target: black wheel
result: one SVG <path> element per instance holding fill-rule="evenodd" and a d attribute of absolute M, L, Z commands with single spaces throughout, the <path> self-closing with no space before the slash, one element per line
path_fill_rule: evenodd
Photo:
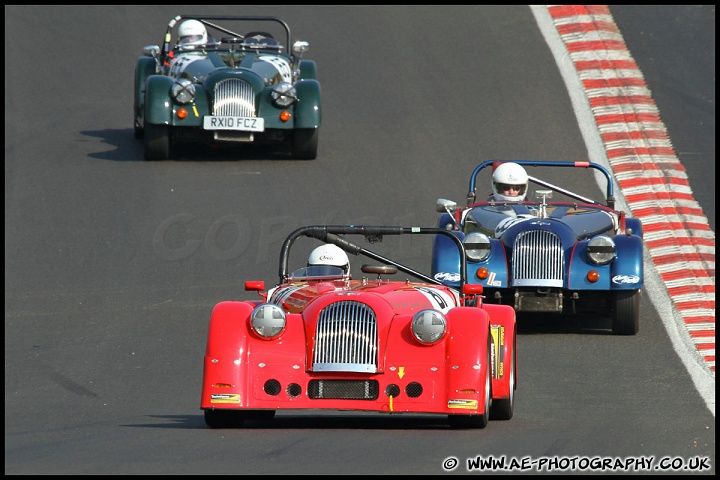
<path fill-rule="evenodd" d="M 297 129 L 293 132 L 292 145 L 292 154 L 293 158 L 303 160 L 314 160 L 317 156 L 319 129 L 315 128 L 316 129 Z"/>
<path fill-rule="evenodd" d="M 145 159 L 148 160 L 165 160 L 169 158 L 170 150 L 169 125 L 160 125 L 145 123 L 144 133 Z"/>
<path fill-rule="evenodd" d="M 207 426 L 213 428 L 237 428 L 242 426 L 244 422 L 244 417 L 240 411 L 234 410 L 211 410 L 209 409 L 204 411 L 204 418 Z"/>
<path fill-rule="evenodd" d="M 491 397 L 491 393 L 492 381 L 491 383 L 492 370 L 490 366 L 490 350 L 491 346 L 488 346 L 486 359 L 485 393 L 483 398 L 484 404 L 483 414 L 477 415 L 472 415 L 452 414 L 448 415 L 449 426 L 454 429 L 482 429 L 486 427 L 488 423 L 490 413 Z"/>
<path fill-rule="evenodd" d="M 639 317 L 640 311 L 641 289 L 628 291 L 618 291 L 614 293 L 614 308 L 612 328 L 613 333 L 617 335 L 635 335 L 639 330 Z"/>
<path fill-rule="evenodd" d="M 144 131 L 142 127 L 137 124 L 137 122 L 135 122 L 134 129 L 134 137 L 137 139 L 143 139 L 144 137 Z"/>
<path fill-rule="evenodd" d="M 515 376 L 516 372 L 515 363 L 515 351 L 513 353 L 509 370 L 510 380 L 509 379 L 510 389 L 510 394 L 508 399 L 493 399 L 490 411 L 490 420 L 509 420 L 513 417 L 514 409 L 514 399 L 516 384 Z"/>

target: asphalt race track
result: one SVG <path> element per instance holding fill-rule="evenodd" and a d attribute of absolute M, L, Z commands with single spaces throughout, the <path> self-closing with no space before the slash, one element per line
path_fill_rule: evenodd
<path fill-rule="evenodd" d="M 491 158 L 586 160 L 589 153 L 561 75 L 529 6 L 292 6 L 192 6 L 141 6 L 5 6 L 5 474 L 277 474 L 442 474 L 457 459 L 453 473 L 483 473 L 468 466 L 477 457 L 535 462 L 529 472 L 554 465 L 554 474 L 599 458 L 614 468 L 579 468 L 577 473 L 619 473 L 624 461 L 629 473 L 715 473 L 714 393 L 710 406 L 685 368 L 689 352 L 677 352 L 663 321 L 669 315 L 644 296 L 639 333 L 631 338 L 610 335 L 608 319 L 519 318 L 517 392 L 514 419 L 492 422 L 484 430 L 450 430 L 443 419 L 419 415 L 382 416 L 347 412 L 280 412 L 271 424 L 256 423 L 235 431 L 206 428 L 199 403 L 207 323 L 212 306 L 223 300 L 251 298 L 242 285 L 247 279 L 276 283 L 280 243 L 290 231 L 302 225 L 328 223 L 435 226 L 437 197 L 464 201 L 468 175 L 478 163 Z M 142 142 L 133 138 L 133 72 L 144 45 L 160 43 L 169 19 L 180 14 L 274 15 L 288 21 L 295 39 L 308 40 L 322 88 L 323 118 L 317 160 L 293 161 L 276 152 L 189 149 L 173 161 L 145 162 Z M 714 6 L 611 7 L 653 93 L 696 195 L 714 231 Z M 387 254 L 419 268 L 429 268 L 430 244 Z M 600 196 L 596 183 L 580 179 L 574 189 Z M 714 373 L 703 379 L 714 386 Z"/>

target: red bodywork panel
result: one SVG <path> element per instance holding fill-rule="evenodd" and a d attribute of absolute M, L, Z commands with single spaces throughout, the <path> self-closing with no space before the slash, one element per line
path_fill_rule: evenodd
<path fill-rule="evenodd" d="M 252 328 L 250 316 L 259 301 L 226 301 L 216 305 L 210 317 L 200 409 L 246 409 L 251 410 L 316 409 L 457 414 L 483 414 L 487 369 L 491 369 L 492 398 L 507 398 L 510 394 L 508 369 L 515 366 L 515 311 L 510 307 L 499 305 L 461 306 L 457 291 L 443 286 L 405 282 L 363 279 L 287 283 L 269 292 L 268 301 L 281 307 L 286 313 L 286 327 L 276 338 L 261 338 Z M 376 338 L 371 344 L 376 348 L 375 363 L 368 371 L 342 371 L 341 367 L 328 371 L 313 368 L 313 358 L 318 341 L 318 319 L 325 308 L 337 302 L 369 308 L 375 314 Z M 412 316 L 423 309 L 436 309 L 445 315 L 447 328 L 445 336 L 433 345 L 421 344 L 411 333 Z M 332 393 L 332 389 L 341 389 L 342 393 Z"/>

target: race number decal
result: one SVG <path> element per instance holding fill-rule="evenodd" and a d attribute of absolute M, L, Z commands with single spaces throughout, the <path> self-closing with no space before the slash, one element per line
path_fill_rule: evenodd
<path fill-rule="evenodd" d="M 295 292 L 307 286 L 308 285 L 303 284 L 303 285 L 290 286 L 282 289 L 278 291 L 273 292 L 268 301 L 268 303 L 272 303 L 281 307 L 283 307 L 283 303 Z"/>
<path fill-rule="evenodd" d="M 444 291 L 433 289 L 434 288 L 416 286 L 415 289 L 425 295 L 432 305 L 433 308 L 445 313 L 449 310 L 457 305 L 458 300 L 454 298 Z"/>

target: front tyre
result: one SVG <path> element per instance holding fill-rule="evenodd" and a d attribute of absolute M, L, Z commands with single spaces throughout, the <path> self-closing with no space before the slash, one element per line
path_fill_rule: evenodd
<path fill-rule="evenodd" d="M 245 418 L 241 411 L 233 410 L 217 410 L 209 409 L 204 411 L 204 419 L 207 426 L 213 428 L 238 428 L 242 426 Z"/>
<path fill-rule="evenodd" d="M 497 398 L 492 400 L 492 404 L 490 410 L 490 420 L 509 420 L 513 417 L 514 411 L 514 403 L 516 384 L 516 354 L 514 351 L 511 358 L 511 364 L 509 370 L 510 379 L 509 380 L 509 398 Z"/>
<path fill-rule="evenodd" d="M 293 132 L 292 143 L 292 157 L 296 159 L 305 160 L 312 160 L 317 157 L 317 153 L 319 132 L 319 128 L 313 128 L 309 129 L 297 129 Z"/>
<path fill-rule="evenodd" d="M 170 145 L 169 126 L 162 124 L 160 125 L 145 123 L 144 136 L 145 160 L 165 160 L 169 158 L 170 150 Z"/>
<path fill-rule="evenodd" d="M 614 292 L 613 297 L 614 305 L 614 309 L 612 327 L 613 334 L 618 335 L 635 335 L 639 330 L 639 318 L 641 294 L 641 289 L 628 291 L 624 290 Z"/>

